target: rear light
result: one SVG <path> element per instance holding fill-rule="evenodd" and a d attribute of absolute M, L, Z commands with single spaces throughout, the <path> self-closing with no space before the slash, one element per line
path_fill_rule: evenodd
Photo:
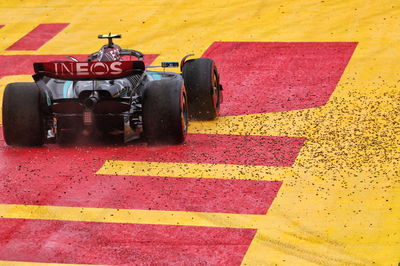
<path fill-rule="evenodd" d="M 92 125 L 93 123 L 93 113 L 89 110 L 85 110 L 83 114 L 83 121 L 84 125 Z"/>

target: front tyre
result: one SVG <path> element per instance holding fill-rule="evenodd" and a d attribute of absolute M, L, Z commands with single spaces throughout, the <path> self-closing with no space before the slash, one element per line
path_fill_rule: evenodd
<path fill-rule="evenodd" d="M 8 145 L 23 146 L 39 146 L 44 144 L 45 138 L 45 133 L 44 120 L 40 105 L 41 105 L 40 91 L 35 83 L 22 82 L 20 83 L 11 83 L 7 85 L 4 92 L 2 113 L 3 121 L 3 130 L 5 141 Z"/>
<path fill-rule="evenodd" d="M 188 125 L 187 103 L 186 92 L 182 80 L 176 79 L 166 80 L 153 81 L 147 84 L 144 92 L 143 101 L 143 131 L 147 142 L 152 145 L 159 144 L 178 144 L 183 143 L 186 137 Z"/>
<path fill-rule="evenodd" d="M 183 66 L 182 73 L 187 91 L 187 95 L 189 108 L 189 114 L 190 118 L 198 120 L 214 120 L 219 114 L 222 93 L 221 90 L 221 86 L 219 83 L 219 75 L 216 67 L 214 61 L 208 58 L 201 58 L 199 59 L 194 59 L 186 61 Z"/>

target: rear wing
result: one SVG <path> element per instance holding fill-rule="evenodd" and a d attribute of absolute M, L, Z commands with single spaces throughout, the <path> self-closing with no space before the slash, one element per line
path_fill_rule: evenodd
<path fill-rule="evenodd" d="M 61 62 L 56 62 L 34 63 L 34 70 L 36 74 L 32 76 L 36 82 L 44 76 L 64 80 L 108 80 L 122 78 L 136 74 L 140 74 L 144 72 L 145 66 L 143 61 L 124 61 L 90 62 L 76 62 L 65 61 Z"/>

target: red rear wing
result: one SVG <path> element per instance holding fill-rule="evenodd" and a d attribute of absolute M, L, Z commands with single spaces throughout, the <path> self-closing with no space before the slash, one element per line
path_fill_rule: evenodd
<path fill-rule="evenodd" d="M 34 70 L 36 74 L 58 79 L 71 80 L 105 80 L 123 78 L 132 75 L 141 73 L 145 70 L 144 61 L 127 61 L 93 62 L 72 62 L 66 61 L 64 62 L 56 62 L 34 63 Z"/>

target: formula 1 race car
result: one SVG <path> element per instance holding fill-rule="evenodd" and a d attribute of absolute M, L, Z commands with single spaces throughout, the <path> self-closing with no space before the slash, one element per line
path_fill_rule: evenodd
<path fill-rule="evenodd" d="M 180 64 L 181 74 L 164 71 L 167 67 L 179 67 L 179 62 L 163 62 L 160 67 L 164 68 L 163 72 L 146 70 L 143 60 L 144 55 L 139 51 L 121 48 L 112 41 L 122 35 L 98 35 L 99 39 L 108 39 L 108 44 L 104 45 L 99 51 L 89 55 L 87 61 L 81 62 L 68 55 L 69 60 L 34 63 L 34 82 L 8 84 L 5 89 L 3 100 L 3 129 L 5 141 L 8 145 L 25 146 L 39 146 L 50 140 L 55 140 L 60 143 L 69 142 L 81 136 L 117 136 L 125 142 L 142 137 L 150 144 L 178 144 L 184 142 L 188 128 L 188 119 L 205 120 L 215 119 L 218 115 L 222 98 L 222 88 L 218 71 L 213 60 L 205 58 L 186 60 L 190 55 L 184 57 Z"/>

